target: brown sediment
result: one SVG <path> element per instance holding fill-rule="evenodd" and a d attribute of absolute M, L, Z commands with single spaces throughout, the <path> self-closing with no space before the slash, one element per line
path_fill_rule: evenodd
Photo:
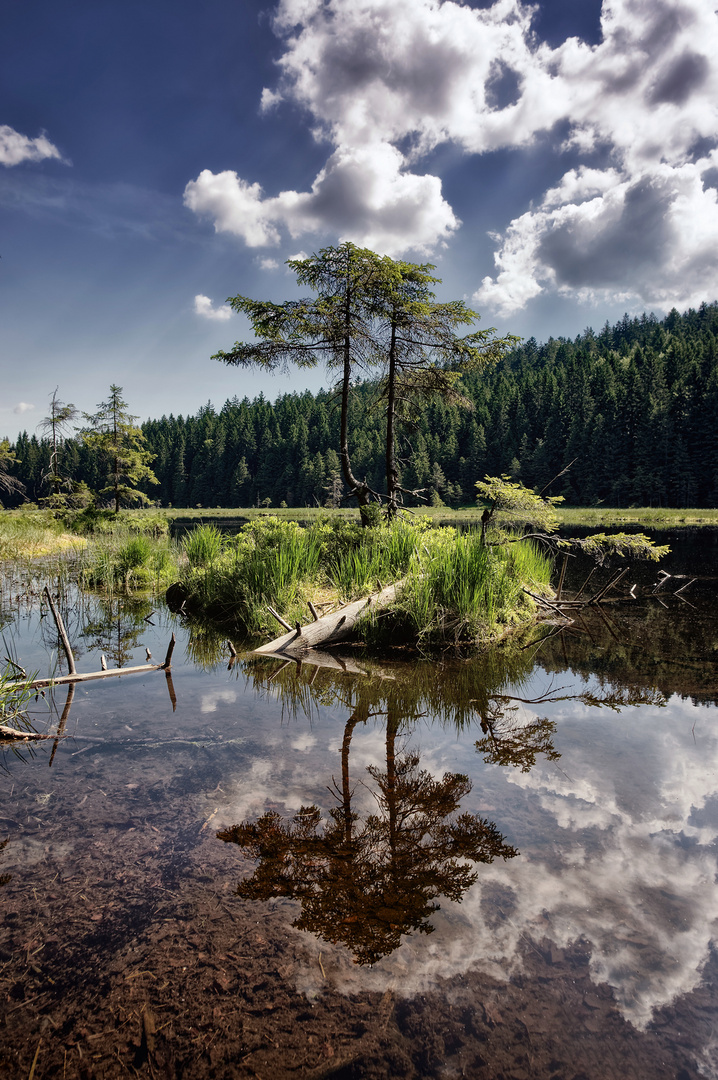
<path fill-rule="evenodd" d="M 187 1080 L 198 1078 L 366 1078 L 467 1077 L 611 1080 L 697 1080 L 696 1056 L 715 1015 L 718 960 L 712 955 L 701 987 L 660 1012 L 647 1032 L 638 1032 L 621 1016 L 609 986 L 591 981 L 589 944 L 580 940 L 564 949 L 545 939 L 526 940 L 520 970 L 504 982 L 476 970 L 434 981 L 432 988 L 410 996 L 387 988 L 385 979 L 373 991 L 367 968 L 355 994 L 342 992 L 351 969 L 345 950 L 322 943 L 319 959 L 316 940 L 291 928 L 294 902 L 247 902 L 234 895 L 237 879 L 250 868 L 237 853 L 216 841 L 204 815 L 183 825 L 179 806 L 174 824 L 167 825 L 167 807 L 131 816 L 119 826 L 94 796 L 87 807 L 95 822 L 90 836 L 75 838 L 72 859 L 45 857 L 42 876 L 26 883 L 12 876 L 0 892 L 0 1077 L 27 1077 L 35 1057 L 35 1075 L 112 1079 L 129 1075 Z"/>

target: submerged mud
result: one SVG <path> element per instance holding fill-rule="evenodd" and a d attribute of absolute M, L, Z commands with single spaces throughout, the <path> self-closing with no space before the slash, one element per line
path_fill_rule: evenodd
<path fill-rule="evenodd" d="M 35 1076 L 119 1077 L 129 1075 L 173 1077 L 437 1077 L 452 1076 L 589 1078 L 699 1077 L 697 1065 L 716 1016 L 718 967 L 712 955 L 703 986 L 658 1013 L 647 1031 L 637 1032 L 617 1009 L 610 986 L 591 980 L 589 943 L 578 941 L 563 949 L 540 937 L 523 941 L 520 970 L 504 981 L 476 971 L 435 981 L 433 988 L 411 995 L 393 990 L 344 992 L 346 958 L 334 947 L 308 942 L 288 925 L 296 902 L 246 902 L 234 896 L 234 882 L 241 868 L 234 853 L 216 844 L 201 818 L 175 828 L 167 826 L 166 807 L 117 822 L 114 814 L 102 818 L 108 799 L 97 793 L 84 804 L 93 820 L 92 836 L 74 839 L 69 856 L 61 820 L 38 831 L 17 821 L 10 840 L 35 862 L 35 885 L 29 894 L 19 881 L 4 888 L 0 991 L 4 1014 L 0 1075 L 26 1076 L 36 1055 Z M 490 905 L 490 919 L 509 918 L 498 895 Z M 187 819 L 179 804 L 177 819 Z"/>

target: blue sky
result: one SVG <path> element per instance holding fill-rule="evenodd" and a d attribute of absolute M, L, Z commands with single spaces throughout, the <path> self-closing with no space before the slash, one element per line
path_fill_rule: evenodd
<path fill-rule="evenodd" d="M 628 312 L 679 310 L 718 298 L 718 18 L 711 0 L 546 0 L 530 7 L 515 0 L 282 0 L 277 6 L 253 0 L 109 2 L 100 0 L 7 4 L 0 19 L 4 58 L 0 73 L 0 437 L 34 430 L 56 385 L 61 398 L 91 412 L 115 381 L 140 418 L 197 411 L 203 403 L 322 385 L 323 375 L 270 377 L 223 367 L 209 356 L 248 335 L 247 325 L 223 304 L 234 293 L 281 300 L 298 294 L 283 260 L 347 239 L 391 255 L 437 264 L 441 299 L 464 297 L 488 326 L 527 337 L 571 336 Z"/>

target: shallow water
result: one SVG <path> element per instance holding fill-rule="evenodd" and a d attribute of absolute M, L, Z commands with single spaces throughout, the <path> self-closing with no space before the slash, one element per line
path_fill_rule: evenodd
<path fill-rule="evenodd" d="M 101 651 L 109 663 L 143 663 L 147 646 L 161 660 L 173 629 L 178 635 L 170 683 L 161 670 L 78 685 L 66 711 L 66 687 L 33 703 L 33 726 L 54 735 L 64 711 L 63 738 L 1 750 L 0 845 L 0 1006 L 4 1015 L 0 1076 L 33 1076 L 306 1077 L 718 1077 L 717 847 L 718 827 L 718 634 L 711 548 L 699 564 L 691 544 L 671 555 L 670 573 L 701 573 L 682 598 L 670 595 L 676 581 L 648 600 L 608 606 L 560 632 L 549 624 L 487 658 L 409 664 L 347 656 L 345 664 L 374 674 L 244 660 L 228 668 L 228 652 L 210 636 L 194 636 L 163 609 L 112 607 L 68 596 L 65 609 L 80 671 L 97 669 Z M 57 637 L 34 597 L 3 591 L 4 652 L 43 674 L 55 665 Z"/>

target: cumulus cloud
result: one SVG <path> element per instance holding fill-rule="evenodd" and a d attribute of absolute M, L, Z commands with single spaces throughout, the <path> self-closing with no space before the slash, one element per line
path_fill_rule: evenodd
<path fill-rule="evenodd" d="M 703 162 L 674 168 L 664 163 L 633 176 L 609 170 L 604 174 L 605 186 L 592 197 L 556 199 L 556 190 L 548 193 L 541 207 L 514 220 L 500 238 L 495 260 L 498 272 L 494 278 L 486 277 L 472 299 L 478 303 L 486 303 L 508 316 L 546 288 L 592 301 L 638 301 L 655 308 L 694 306 L 718 293 L 718 192 L 701 176 Z"/>
<path fill-rule="evenodd" d="M 461 225 L 443 193 L 440 177 L 421 169 L 421 161 L 440 145 L 451 144 L 470 155 L 527 147 L 541 139 L 557 153 L 570 153 L 573 160 L 561 182 L 526 206 L 494 237 L 496 273 L 485 278 L 474 298 L 508 315 L 545 290 L 596 299 L 634 298 L 655 306 L 690 303 L 718 293 L 718 262 L 715 257 L 716 195 L 711 179 L 718 128 L 718 17 L 704 0 L 604 0 L 601 17 L 602 40 L 594 46 L 573 36 L 555 48 L 539 40 L 531 27 L 535 8 L 518 0 L 501 0 L 481 9 L 451 0 L 280 0 L 273 27 L 284 44 L 277 86 L 263 91 L 261 106 L 265 114 L 287 101 L 304 109 L 316 137 L 333 147 L 309 191 L 288 190 L 272 196 L 233 172 L 203 172 L 185 188 L 186 205 L 212 219 L 216 230 L 235 234 L 251 247 L 277 245 L 284 235 L 332 234 L 393 254 L 430 251 L 447 242 Z"/>
<path fill-rule="evenodd" d="M 587 165 L 568 171 L 558 186 L 546 193 L 539 206 L 513 219 L 502 235 L 496 237 L 496 275 L 485 278 L 473 298 L 506 316 L 525 306 L 527 300 L 547 290 L 594 301 L 624 301 L 659 308 L 695 305 L 718 294 L 718 261 L 715 257 L 718 213 L 715 185 L 718 79 L 710 58 L 718 44 L 718 17 L 698 0 L 653 4 L 638 0 L 603 0 L 603 43 L 591 48 L 573 38 L 555 51 L 552 64 L 566 99 L 565 119 L 572 125 L 564 146 L 588 156 L 600 148 L 610 155 L 610 166 L 600 171 Z"/>
<path fill-rule="evenodd" d="M 249 185 L 232 171 L 216 174 L 206 169 L 185 188 L 185 204 L 196 213 L 213 218 L 215 231 L 231 233 L 243 239 L 249 247 L 278 245 L 284 228 L 294 240 L 309 233 L 331 233 L 389 254 L 396 254 L 409 248 L 421 252 L 428 251 L 458 227 L 458 221 L 441 193 L 441 182 L 438 177 L 405 171 L 402 154 L 388 143 L 376 143 L 354 148 L 338 147 L 316 178 L 309 192 L 285 191 L 274 197 L 266 197 L 258 184 Z"/>
<path fill-rule="evenodd" d="M 29 411 L 33 411 L 35 408 L 34 404 L 29 403 L 21 401 L 16 404 L 13 408 L 13 412 L 16 414 L 23 414 Z"/>
<path fill-rule="evenodd" d="M 54 158 L 63 161 L 60 151 L 42 134 L 33 139 L 16 131 L 8 125 L 0 125 L 0 164 L 11 167 L 26 161 L 35 162 L 50 158 Z"/>
<path fill-rule="evenodd" d="M 210 298 L 202 294 L 197 294 L 194 299 L 194 309 L 195 313 L 205 318 L 221 321 L 227 320 L 231 317 L 232 313 L 231 309 L 226 305 L 221 307 L 215 308 Z"/>

